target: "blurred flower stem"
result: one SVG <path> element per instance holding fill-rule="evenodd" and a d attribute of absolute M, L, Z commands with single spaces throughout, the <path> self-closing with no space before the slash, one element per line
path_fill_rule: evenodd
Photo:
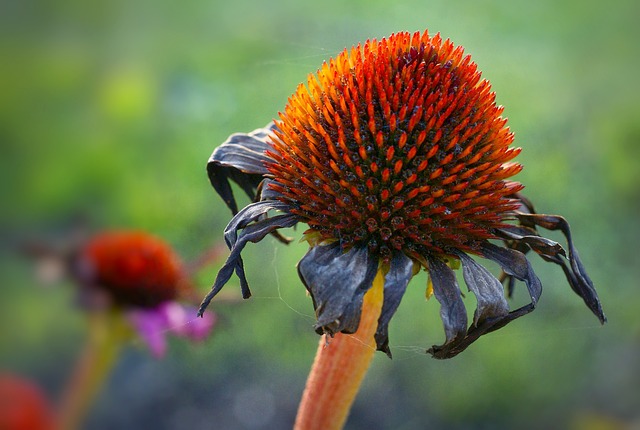
<path fill-rule="evenodd" d="M 87 342 L 74 369 L 62 398 L 58 418 L 57 430 L 74 430 L 82 427 L 83 422 L 94 399 L 116 362 L 123 345 L 131 336 L 131 328 L 124 316 L 122 311 L 114 309 L 87 313 L 89 330 Z"/>
<path fill-rule="evenodd" d="M 376 344 L 374 337 L 382 307 L 383 299 L 384 275 L 379 269 L 370 290 L 364 295 L 360 323 L 357 331 L 352 334 L 337 333 L 333 338 L 322 335 L 315 359 L 300 403 L 294 429 L 299 430 L 310 430 L 319 429 L 328 430 L 341 429 L 345 423 L 354 400 L 376 350 Z"/>

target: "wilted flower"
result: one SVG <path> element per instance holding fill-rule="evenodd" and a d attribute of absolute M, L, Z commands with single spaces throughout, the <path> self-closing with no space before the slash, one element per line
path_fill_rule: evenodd
<path fill-rule="evenodd" d="M 248 134 L 234 134 L 214 151 L 207 166 L 210 181 L 234 214 L 223 235 L 231 252 L 200 308 L 200 315 L 235 271 L 246 299 L 250 294 L 240 253 L 248 242 L 256 242 L 279 229 L 305 222 L 309 227 L 304 236 L 312 247 L 298 264 L 298 273 L 313 299 L 319 334 L 354 333 L 359 326 L 363 297 L 380 271 L 384 277 L 384 299 L 375 337 L 377 348 L 389 354 L 388 325 L 412 277 L 422 268 L 429 273 L 428 295 L 432 292 L 441 305 L 440 313 L 446 336 L 445 343 L 428 350 L 436 358 L 452 358 L 484 334 L 500 328 L 535 309 L 543 288 L 525 254 L 530 250 L 562 268 L 571 287 L 603 323 L 605 319 L 598 297 L 575 249 L 568 223 L 561 216 L 537 214 L 528 200 L 519 193 L 524 186 L 509 179 L 521 170 L 521 165 L 511 161 L 521 150 L 512 146 L 513 138 L 489 85 L 461 47 L 426 33 L 398 33 L 380 41 L 372 40 L 339 54 L 296 90 L 278 121 Z M 532 302 L 510 311 L 501 282 L 471 256 L 487 259 L 499 263 L 510 294 L 515 280 L 524 281 Z M 466 286 L 477 297 L 477 308 L 470 325 L 453 268 L 461 267 Z M 238 211 L 228 179 L 235 180 L 254 202 Z M 540 235 L 538 228 L 561 231 L 567 240 L 568 248 Z"/>
<path fill-rule="evenodd" d="M 191 307 L 183 305 L 177 301 L 186 288 L 182 265 L 179 258 L 168 244 L 150 234 L 139 231 L 107 231 L 91 237 L 74 258 L 73 271 L 81 287 L 81 299 L 84 305 L 90 308 L 110 308 L 123 311 L 129 321 L 149 347 L 154 356 L 159 357 L 163 356 L 166 350 L 166 334 L 170 333 L 196 340 L 202 340 L 209 332 L 215 322 L 214 314 L 204 320 L 192 320 L 193 311 Z"/>

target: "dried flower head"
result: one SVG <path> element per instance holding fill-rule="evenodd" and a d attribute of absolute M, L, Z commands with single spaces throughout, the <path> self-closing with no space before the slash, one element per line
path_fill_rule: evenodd
<path fill-rule="evenodd" d="M 531 203 L 519 193 L 524 186 L 509 179 L 523 168 L 512 160 L 521 150 L 511 146 L 513 138 L 489 85 L 463 48 L 426 33 L 398 33 L 380 41 L 372 40 L 339 54 L 316 73 L 290 97 L 280 120 L 248 134 L 235 134 L 214 151 L 207 167 L 210 181 L 235 215 L 224 232 L 231 253 L 199 311 L 201 315 L 212 298 L 236 271 L 245 297 L 250 296 L 240 252 L 248 241 L 257 242 L 271 232 L 286 243 L 275 231 L 301 222 L 310 226 L 304 235 L 312 247 L 297 266 L 301 278 L 313 298 L 319 333 L 353 332 L 358 328 L 363 297 L 379 269 L 385 274 L 383 307 L 375 337 L 379 349 L 389 354 L 388 325 L 413 275 L 422 267 L 430 273 L 430 289 L 440 303 L 446 342 L 429 350 L 437 359 L 455 356 L 483 334 L 493 331 L 534 309 L 543 289 L 524 253 L 532 249 L 544 259 L 561 266 L 571 286 L 603 323 L 605 318 L 594 288 L 574 247 L 567 222 L 560 216 L 536 214 Z M 525 282 L 532 303 L 510 311 L 501 282 L 469 254 L 499 263 L 510 294 L 516 279 Z M 470 326 L 454 271 L 460 264 L 467 287 L 477 296 L 477 308 Z M 228 179 L 235 181 L 255 202 L 238 211 Z M 561 231 L 568 240 L 568 255 L 560 244 L 539 235 L 537 227 Z M 281 214 L 268 217 L 270 210 Z"/>

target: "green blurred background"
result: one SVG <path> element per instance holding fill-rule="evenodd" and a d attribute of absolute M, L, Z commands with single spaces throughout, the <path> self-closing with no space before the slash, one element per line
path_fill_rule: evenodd
<path fill-rule="evenodd" d="M 330 57 L 354 43 L 404 30 L 440 32 L 466 48 L 492 85 L 523 151 L 518 160 L 526 166 L 518 177 L 541 212 L 560 213 L 569 218 L 582 257 L 598 289 L 609 321 L 603 328 L 568 286 L 561 272 L 535 258 L 534 265 L 546 288 L 535 313 L 479 341 L 453 361 L 433 361 L 423 350 L 444 339 L 436 300 L 424 301 L 424 276 L 413 280 L 390 327 L 393 361 L 378 353 L 348 421 L 348 429 L 495 428 L 618 428 L 640 420 L 640 327 L 637 277 L 639 264 L 637 217 L 640 207 L 640 111 L 638 1 L 351 1 L 231 1 L 10 1 L 0 5 L 0 143 L 1 237 L 0 367 L 37 379 L 54 398 L 69 374 L 87 333 L 83 315 L 74 309 L 72 283 L 44 289 L 34 280 L 33 265 L 10 251 L 18 239 L 57 232 L 78 213 L 86 214 L 96 226 L 141 228 L 166 238 L 188 260 L 219 240 L 230 214 L 209 186 L 204 165 L 212 150 L 234 131 L 250 131 L 275 118 L 296 86 Z M 314 311 L 294 268 L 307 247 L 297 242 L 286 248 L 271 238 L 245 249 L 246 267 L 254 298 L 241 304 L 211 306 L 222 317 L 214 336 L 201 346 L 175 340 L 167 358 L 157 362 L 135 344 L 126 350 L 86 421 L 88 429 L 187 428 L 259 429 L 290 428 L 318 340 L 312 329 Z M 204 295 L 220 261 L 196 279 Z M 522 302 L 527 296 L 520 288 L 515 299 Z M 238 289 L 234 279 L 225 289 Z"/>

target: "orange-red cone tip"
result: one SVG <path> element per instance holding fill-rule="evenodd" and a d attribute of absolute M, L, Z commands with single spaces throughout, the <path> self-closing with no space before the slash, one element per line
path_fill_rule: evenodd
<path fill-rule="evenodd" d="M 326 239 L 339 239 L 344 246 L 366 243 L 370 250 L 388 258 L 394 250 L 443 252 L 447 246 L 470 252 L 478 249 L 478 241 L 495 237 L 491 230 L 501 226 L 505 214 L 518 206 L 508 196 L 523 188 L 520 184 L 504 180 L 522 170 L 519 164 L 509 163 L 521 150 L 509 146 L 514 140 L 489 85 L 461 47 L 426 33 L 398 33 L 380 41 L 372 40 L 342 53 L 309 77 L 307 87 L 300 85 L 281 115 L 268 169 L 279 182 L 272 186 L 290 206 L 290 210 Z"/>
<path fill-rule="evenodd" d="M 179 259 L 170 246 L 163 241 L 145 232 L 131 231 L 112 231 L 99 234 L 91 238 L 80 253 L 79 262 L 83 280 L 107 291 L 117 303 L 134 306 L 151 307 L 163 302 L 176 298 L 178 291 L 178 283 L 181 276 L 181 269 Z"/>

